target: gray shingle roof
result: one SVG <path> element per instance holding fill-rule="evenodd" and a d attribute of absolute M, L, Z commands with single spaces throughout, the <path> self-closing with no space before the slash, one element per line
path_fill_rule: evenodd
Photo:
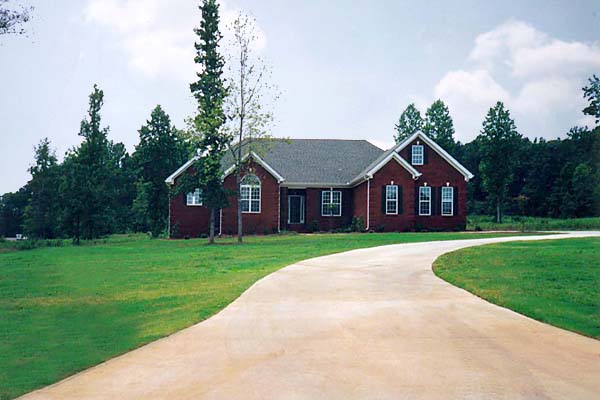
<path fill-rule="evenodd" d="M 271 139 L 258 145 L 254 151 L 270 166 L 285 179 L 286 183 L 346 185 L 355 178 L 369 165 L 382 154 L 383 150 L 364 140 L 310 139 Z M 229 154 L 223 161 L 223 166 L 226 170 L 232 163 L 232 159 Z"/>

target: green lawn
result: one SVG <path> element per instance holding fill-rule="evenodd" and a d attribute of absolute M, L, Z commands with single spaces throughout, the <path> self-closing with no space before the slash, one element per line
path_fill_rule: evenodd
<path fill-rule="evenodd" d="M 490 234 L 456 233 L 390 233 L 386 234 L 334 234 L 248 237 L 242 246 L 235 245 L 232 239 L 222 239 L 219 245 L 207 246 L 204 240 L 152 240 L 142 236 L 116 236 L 101 244 L 82 246 L 48 247 L 0 254 L 0 398 L 11 398 L 53 382 L 112 357 L 198 322 L 221 310 L 257 280 L 286 265 L 307 258 L 358 248 L 397 243 L 499 236 Z"/>
<path fill-rule="evenodd" d="M 578 230 L 600 230 L 600 217 L 577 218 L 567 219 L 532 217 L 508 216 L 503 217 L 503 222 L 499 224 L 495 222 L 495 216 L 479 215 L 469 215 L 467 218 L 467 230 L 482 230 L 486 231 L 495 230 L 537 231 Z"/>
<path fill-rule="evenodd" d="M 600 238 L 577 238 L 561 240 L 547 240 L 535 242 L 510 242 L 463 249 L 441 256 L 434 264 L 434 272 L 443 279 L 457 286 L 465 289 L 491 302 L 508 308 L 538 320 L 595 338 L 600 339 Z"/>

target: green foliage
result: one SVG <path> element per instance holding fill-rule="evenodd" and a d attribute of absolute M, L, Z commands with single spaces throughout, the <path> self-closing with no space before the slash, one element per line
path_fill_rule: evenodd
<path fill-rule="evenodd" d="M 364 232 L 365 230 L 365 226 L 363 217 L 359 216 L 360 217 L 357 217 L 356 216 L 352 218 L 351 226 L 350 230 L 353 232 Z"/>
<path fill-rule="evenodd" d="M 487 215 L 469 215 L 467 218 L 467 230 L 482 231 L 480 230 L 493 231 L 524 231 L 529 232 L 542 231 L 579 230 L 600 230 L 600 217 L 574 218 L 569 218 L 565 219 L 559 218 L 550 218 L 523 216 L 505 216 L 501 223 L 497 223 L 494 217 Z"/>
<path fill-rule="evenodd" d="M 589 79 L 589 85 L 583 88 L 584 94 L 584 98 L 588 100 L 589 104 L 583 111 L 584 114 L 593 116 L 596 120 L 597 125 L 600 121 L 600 79 L 594 74 L 592 78 Z"/>
<path fill-rule="evenodd" d="M 600 320 L 598 313 L 600 306 L 600 292 L 597 287 L 600 280 L 600 238 L 580 238 L 574 239 L 503 243 L 464 249 L 441 256 L 433 265 L 436 275 L 493 303 L 503 306 L 540 321 L 596 338 L 600 338 Z"/>
<path fill-rule="evenodd" d="M 167 226 L 169 194 L 168 188 L 164 180 L 186 161 L 190 153 L 187 145 L 177 129 L 172 125 L 169 117 L 163 110 L 159 104 L 152 110 L 150 119 L 139 130 L 139 142 L 132 157 L 132 162 L 135 169 L 136 187 L 136 194 L 133 204 L 136 222 L 136 230 L 144 232 L 149 231 L 155 237 L 164 232 Z"/>
<path fill-rule="evenodd" d="M 418 131 L 422 130 L 423 126 L 423 120 L 419 111 L 413 103 L 410 103 L 407 107 L 402 113 L 395 127 L 396 133 L 394 137 L 396 143 L 400 143 L 400 142 Z"/>
<path fill-rule="evenodd" d="M 482 175 L 483 186 L 488 195 L 488 200 L 496 205 L 498 222 L 501 222 L 502 208 L 506 199 L 509 185 L 512 180 L 515 167 L 520 157 L 519 151 L 519 142 L 521 138 L 509 113 L 502 102 L 498 102 L 495 106 L 489 110 L 483 125 L 483 130 L 477 139 L 480 146 L 481 158 L 479 169 Z"/>
<path fill-rule="evenodd" d="M 438 99 L 432 103 L 426 112 L 425 119 L 423 126 L 423 132 L 432 139 L 439 145 L 451 154 L 455 154 L 455 148 L 456 144 L 454 138 L 454 134 L 455 132 L 452 119 L 448 108 L 443 101 Z"/>
<path fill-rule="evenodd" d="M 215 213 L 217 209 L 227 206 L 227 194 L 222 184 L 221 161 L 231 141 L 231 137 L 221 128 L 225 122 L 225 116 L 223 108 L 224 101 L 228 93 L 224 83 L 223 72 L 224 60 L 218 50 L 219 44 L 222 36 L 219 30 L 219 6 L 215 0 L 204 0 L 200 8 L 202 16 L 199 28 L 194 30 L 199 40 L 195 45 L 196 52 L 195 63 L 199 65 L 201 71 L 197 73 L 198 80 L 189 86 L 198 103 L 197 113 L 193 120 L 192 129 L 200 157 L 195 164 L 195 169 L 199 171 L 197 187 L 201 188 L 203 195 L 203 204 L 211 209 L 210 234 L 210 241 L 214 241 L 215 221 Z"/>
<path fill-rule="evenodd" d="M 48 138 L 44 138 L 35 148 L 35 163 L 29 170 L 32 176 L 28 186 L 31 191 L 31 198 L 25 210 L 24 230 L 27 235 L 33 238 L 52 238 L 56 237 L 58 233 L 59 213 L 59 194 L 58 190 L 60 179 L 60 170 L 55 153 L 51 148 Z"/>
<path fill-rule="evenodd" d="M 206 241 L 199 239 L 174 241 L 150 239 L 145 235 L 119 235 L 91 243 L 83 241 L 81 246 L 69 245 L 0 254 L 0 374 L 0 393 L 7 393 L 11 398 L 57 381 L 83 369 L 199 322 L 220 311 L 259 279 L 287 265 L 308 258 L 354 249 L 388 244 L 499 236 L 490 234 L 442 233 L 438 234 L 386 233 L 387 234 L 283 235 L 248 237 L 244 246 L 230 246 L 235 239 L 220 239 L 221 246 L 205 246 Z"/>
<path fill-rule="evenodd" d="M 18 234 L 23 234 L 24 216 L 25 210 L 29 202 L 31 196 L 30 192 L 29 185 L 26 185 L 14 193 L 7 193 L 1 196 L 0 197 L 0 236 L 7 237 L 14 237 Z"/>

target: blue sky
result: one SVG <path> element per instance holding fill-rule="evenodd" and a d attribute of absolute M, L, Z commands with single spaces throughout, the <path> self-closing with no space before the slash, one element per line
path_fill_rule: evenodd
<path fill-rule="evenodd" d="M 449 105 L 460 141 L 471 141 L 478 133 L 486 111 L 498 100 L 506 101 L 520 132 L 529 137 L 563 138 L 569 127 L 593 123 L 580 112 L 584 105 L 581 88 L 592 73 L 600 74 L 600 1 L 431 1 L 375 1 L 371 2 L 329 1 L 229 1 L 220 3 L 224 22 L 231 21 L 239 11 L 251 13 L 257 20 L 260 37 L 257 50 L 273 67 L 273 79 L 283 94 L 274 107 L 276 122 L 271 131 L 276 136 L 300 138 L 363 138 L 385 148 L 392 144 L 393 126 L 402 110 L 412 101 L 423 111 L 438 97 Z M 21 1 L 36 6 L 27 37 L 0 36 L 0 193 L 16 190 L 30 178 L 27 169 L 32 161 L 34 145 L 43 137 L 49 137 L 61 159 L 67 149 L 79 143 L 78 128 L 87 108 L 87 98 L 95 82 L 105 91 L 104 124 L 110 126 L 110 139 L 124 142 L 130 151 L 138 140 L 138 131 L 156 104 L 161 104 L 179 128 L 195 108 L 188 87 L 194 76 L 192 28 L 198 24 L 199 13 L 193 0 L 139 0 Z"/>

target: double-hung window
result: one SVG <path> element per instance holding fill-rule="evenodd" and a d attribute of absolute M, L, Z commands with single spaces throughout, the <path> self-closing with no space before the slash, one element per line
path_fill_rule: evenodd
<path fill-rule="evenodd" d="M 411 151 L 412 156 L 412 160 L 411 160 L 413 165 L 423 165 L 424 163 L 424 146 L 422 145 L 412 145 L 412 153 Z"/>
<path fill-rule="evenodd" d="M 454 212 L 454 188 L 449 186 L 441 187 L 441 216 L 452 216 Z"/>
<path fill-rule="evenodd" d="M 431 186 L 423 186 L 419 188 L 419 206 L 418 210 L 420 216 L 427 216 L 431 215 Z"/>
<path fill-rule="evenodd" d="M 247 175 L 242 179 L 242 183 L 240 187 L 240 197 L 241 207 L 242 213 L 261 213 L 261 187 L 260 180 L 254 175 Z"/>
<path fill-rule="evenodd" d="M 200 190 L 201 189 L 195 189 L 195 191 L 193 192 L 187 193 L 186 198 L 186 205 L 189 206 L 202 206 L 202 194 Z"/>
<path fill-rule="evenodd" d="M 324 216 L 341 216 L 342 212 L 342 206 L 341 202 L 342 198 L 342 194 L 341 191 L 327 190 L 329 191 L 322 191 L 322 202 L 321 206 L 322 210 L 321 215 Z"/>
<path fill-rule="evenodd" d="M 387 215 L 398 215 L 398 185 L 386 185 L 386 202 L 385 209 Z"/>

